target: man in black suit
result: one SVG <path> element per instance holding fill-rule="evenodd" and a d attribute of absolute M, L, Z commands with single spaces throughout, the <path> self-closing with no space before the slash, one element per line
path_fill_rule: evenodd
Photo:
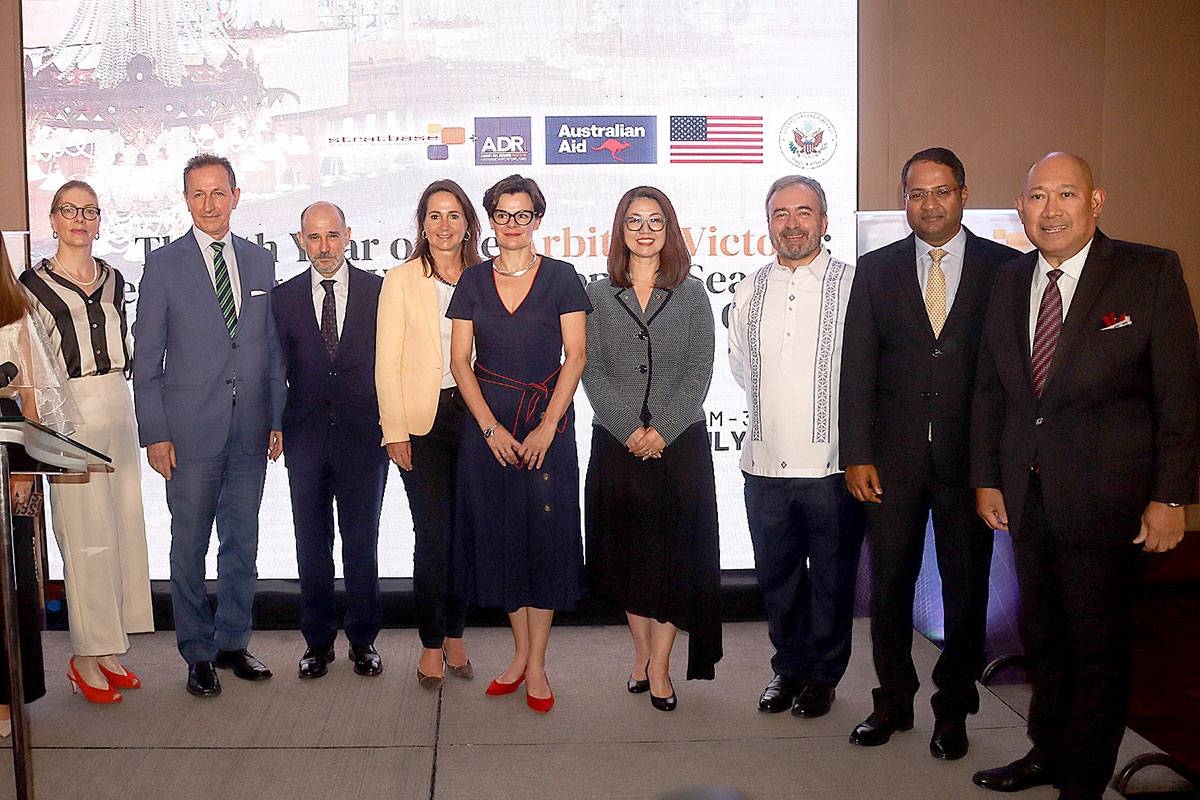
<path fill-rule="evenodd" d="M 968 194 L 963 165 L 953 151 L 938 147 L 915 153 L 901 169 L 901 190 L 912 235 L 861 257 L 847 314 L 840 397 L 840 459 L 851 494 L 866 504 L 872 565 L 872 645 L 879 687 L 874 690 L 874 712 L 852 731 L 850 742 L 866 746 L 883 745 L 895 731 L 912 728 L 914 697 L 920 684 L 911 657 L 915 583 L 920 569 L 927 522 L 932 514 L 944 609 L 944 646 L 932 676 L 937 689 L 932 700 L 936 721 L 929 749 L 936 758 L 959 759 L 968 751 L 965 716 L 978 710 L 977 679 L 983 666 L 989 572 L 994 537 L 975 515 L 973 494 L 967 480 L 969 411 L 980 335 L 990 291 L 999 265 L 1021 254 L 1017 250 L 977 237 L 961 225 Z"/>
<path fill-rule="evenodd" d="M 381 623 L 377 557 L 378 531 L 388 463 L 381 430 L 374 378 L 376 320 L 382 278 L 346 263 L 344 252 L 351 235 L 340 207 L 319 201 L 302 212 L 300 239 L 313 267 L 273 289 L 273 308 L 287 372 L 288 392 L 283 418 L 283 430 L 296 539 L 301 595 L 301 629 L 308 646 L 299 663 L 299 678 L 317 678 L 326 674 L 338 628 L 334 597 L 333 506 L 337 506 L 346 593 L 345 629 L 356 674 L 372 676 L 382 673 L 382 661 L 373 644 Z"/>
<path fill-rule="evenodd" d="M 1100 799 L 1111 776 L 1124 730 L 1129 695 L 1132 597 L 1142 552 L 1162 552 L 1172 548 L 1183 538 L 1184 504 L 1197 501 L 1197 452 L 1200 447 L 1200 368 L 1195 317 L 1175 252 L 1107 238 L 1096 226 L 1105 200 L 1105 190 L 1095 187 L 1089 165 L 1075 155 L 1051 152 L 1031 168 L 1016 206 L 1035 251 L 1005 266 L 997 276 L 985 323 L 972 416 L 971 479 L 980 516 L 993 528 L 1011 530 L 1022 603 L 1022 631 L 1034 690 L 1027 723 L 1033 749 L 1013 763 L 975 774 L 976 784 L 1005 792 L 1053 782 L 1066 800 Z"/>

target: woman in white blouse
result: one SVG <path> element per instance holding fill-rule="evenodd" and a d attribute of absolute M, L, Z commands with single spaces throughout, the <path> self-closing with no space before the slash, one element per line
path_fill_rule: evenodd
<path fill-rule="evenodd" d="M 450 539 L 453 529 L 459 434 L 466 410 L 450 370 L 450 321 L 444 316 L 463 268 L 479 261 L 480 221 L 462 187 L 452 180 L 438 180 L 428 186 L 421 195 L 416 212 L 417 242 L 411 259 L 387 272 L 380 298 L 377 328 L 376 383 L 382 427 L 389 458 L 400 468 L 414 523 L 414 590 L 417 600 L 422 651 L 416 670 L 419 683 L 430 690 L 439 687 L 447 669 L 456 677 L 470 679 L 474 673 L 463 643 L 467 606 L 450 588 Z"/>

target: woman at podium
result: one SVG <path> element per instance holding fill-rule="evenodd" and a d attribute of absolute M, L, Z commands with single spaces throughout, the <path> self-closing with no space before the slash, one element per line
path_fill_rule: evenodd
<path fill-rule="evenodd" d="M 62 554 L 73 656 L 66 674 L 73 688 L 95 703 L 120 702 L 122 690 L 139 688 L 141 680 L 118 660 L 129 648 L 128 633 L 153 631 L 147 551 L 133 408 L 126 380 L 131 363 L 131 348 L 124 301 L 127 283 L 119 272 L 92 255 L 93 241 L 98 238 L 101 215 L 97 193 L 84 181 L 69 181 L 57 191 L 51 204 L 50 223 L 57 242 L 56 252 L 19 278 L 35 299 L 35 309 L 47 330 L 52 348 L 68 375 L 71 396 L 79 409 L 75 438 L 112 458 L 112 471 L 92 472 L 87 481 L 65 476 L 51 481 L 52 525 Z"/>
<path fill-rule="evenodd" d="M 66 388 L 67 380 L 51 356 L 45 334 L 31 310 L 29 298 L 18 286 L 5 249 L 0 242 L 0 376 L 0 413 L 4 416 L 24 416 L 35 419 L 64 434 L 73 432 L 69 414 L 73 411 Z M 32 476 L 18 476 L 11 481 L 11 497 L 13 512 L 13 556 L 15 564 L 17 596 L 17 620 L 25 703 L 32 702 L 45 694 L 42 656 L 37 551 L 32 515 L 36 513 L 33 498 L 34 481 Z M 9 715 L 10 691 L 6 677 L 0 669 L 0 736 L 7 737 L 12 730 Z M 0 638 L 0 665 L 7 659 L 4 642 Z"/>

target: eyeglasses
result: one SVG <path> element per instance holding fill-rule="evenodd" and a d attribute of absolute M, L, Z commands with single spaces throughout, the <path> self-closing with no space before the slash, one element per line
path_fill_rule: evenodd
<path fill-rule="evenodd" d="M 928 189 L 913 189 L 906 192 L 905 196 L 908 202 L 915 203 L 920 203 L 929 197 L 939 201 L 943 201 L 949 198 L 953 194 L 962 188 L 959 186 L 952 187 L 946 186 L 941 186 Z"/>
<path fill-rule="evenodd" d="M 655 232 L 662 231 L 665 227 L 666 222 L 664 217 L 657 215 L 646 217 L 632 215 L 625 218 L 624 223 L 626 229 L 631 232 L 636 232 L 641 231 L 644 227 L 648 227 L 650 231 Z"/>
<path fill-rule="evenodd" d="M 101 208 L 94 206 L 79 207 L 69 203 L 63 203 L 56 210 L 64 219 L 71 220 L 82 214 L 83 218 L 90 221 L 98 219 L 101 214 Z"/>
<path fill-rule="evenodd" d="M 514 212 L 497 209 L 490 214 L 491 220 L 498 225 L 502 226 L 507 224 L 511 219 L 521 226 L 526 226 L 532 223 L 535 217 L 540 216 L 533 211 L 527 210 L 521 210 Z"/>

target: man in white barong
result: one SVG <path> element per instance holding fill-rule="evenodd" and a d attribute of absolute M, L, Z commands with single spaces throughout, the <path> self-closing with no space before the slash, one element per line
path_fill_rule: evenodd
<path fill-rule="evenodd" d="M 748 276 L 737 286 L 729 323 L 729 358 L 734 377 L 746 392 L 750 428 L 741 455 L 748 523 L 754 550 L 757 579 L 765 600 L 769 634 L 776 653 L 772 660 L 774 675 L 759 699 L 759 709 L 773 714 L 790 709 L 794 716 L 813 718 L 828 713 L 849 660 L 856 576 L 864 529 L 861 509 L 845 487 L 838 456 L 838 396 L 844 321 L 855 268 L 832 257 L 822 242 L 828 226 L 826 195 L 817 180 L 796 174 L 776 180 L 767 193 L 766 212 L 776 258 Z"/>

